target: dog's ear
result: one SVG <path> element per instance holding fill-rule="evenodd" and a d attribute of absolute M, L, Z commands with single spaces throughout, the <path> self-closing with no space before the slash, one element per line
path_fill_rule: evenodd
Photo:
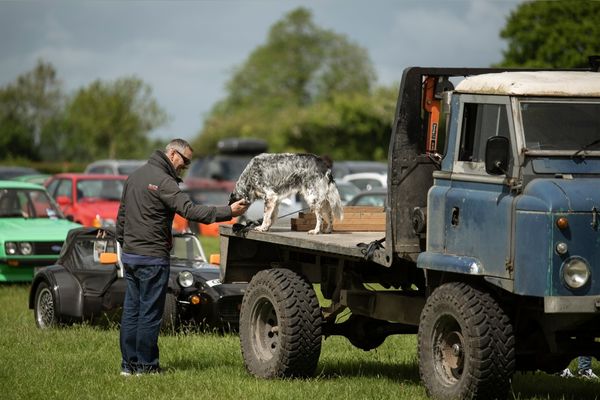
<path fill-rule="evenodd" d="M 232 205 L 234 203 L 238 200 L 237 197 L 233 191 L 230 195 L 228 205 Z"/>

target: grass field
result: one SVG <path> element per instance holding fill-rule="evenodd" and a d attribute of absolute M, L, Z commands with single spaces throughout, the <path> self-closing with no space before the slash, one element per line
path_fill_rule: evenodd
<path fill-rule="evenodd" d="M 425 392 L 419 381 L 415 335 L 389 337 L 383 345 L 374 351 L 366 352 L 353 348 L 345 338 L 333 337 L 324 340 L 317 374 L 312 379 L 278 380 L 259 380 L 247 374 L 244 368 L 237 336 L 195 333 L 160 336 L 161 364 L 167 373 L 161 375 L 134 377 L 119 377 L 120 355 L 118 341 L 119 333 L 116 326 L 95 327 L 84 324 L 42 332 L 35 325 L 32 311 L 27 308 L 28 285 L 0 285 L 0 399 L 263 399 L 426 399 Z M 540 373 L 514 375 L 512 399 L 600 399 L 600 383 L 593 383 L 579 379 L 565 379 Z M 215 243 L 204 243 L 207 253 L 217 251 L 209 248 Z M 598 372 L 600 366 L 596 360 L 593 367 Z"/>

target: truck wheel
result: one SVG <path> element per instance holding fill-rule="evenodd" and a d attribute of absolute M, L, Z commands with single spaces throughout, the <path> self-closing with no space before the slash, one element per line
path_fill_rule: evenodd
<path fill-rule="evenodd" d="M 38 286 L 35 294 L 34 313 L 36 324 L 40 329 L 47 329 L 55 327 L 59 325 L 59 320 L 56 308 L 56 303 L 53 292 L 50 290 L 49 285 L 45 282 L 41 282 Z"/>
<path fill-rule="evenodd" d="M 316 369 L 321 349 L 322 333 L 322 316 L 320 307 L 312 285 L 300 275 L 288 269 L 271 269 L 258 272 L 252 279 L 246 290 L 240 312 L 240 325 L 239 329 L 242 352 L 246 368 L 252 375 L 263 378 L 292 377 L 304 377 L 313 375 Z"/>
<path fill-rule="evenodd" d="M 179 316 L 177 308 L 177 301 L 175 295 L 172 293 L 167 293 L 166 295 L 163 316 L 161 323 L 161 331 L 164 333 L 172 333 L 178 330 L 179 324 Z"/>
<path fill-rule="evenodd" d="M 420 376 L 430 396 L 437 399 L 477 399 L 506 398 L 510 387 L 510 382 L 515 366 L 514 336 L 511 322 L 497 302 L 488 294 L 463 283 L 447 283 L 436 289 L 428 299 L 421 315 L 418 337 L 418 347 Z"/>

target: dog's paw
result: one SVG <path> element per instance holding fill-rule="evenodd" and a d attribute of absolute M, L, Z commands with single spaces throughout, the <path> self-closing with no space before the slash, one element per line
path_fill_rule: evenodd
<path fill-rule="evenodd" d="M 308 231 L 308 234 L 315 235 L 323 233 L 321 231 L 316 229 L 313 229 Z"/>
<path fill-rule="evenodd" d="M 260 225 L 262 226 L 259 226 L 253 229 L 259 232 L 265 232 L 269 230 L 269 227 L 267 227 Z"/>

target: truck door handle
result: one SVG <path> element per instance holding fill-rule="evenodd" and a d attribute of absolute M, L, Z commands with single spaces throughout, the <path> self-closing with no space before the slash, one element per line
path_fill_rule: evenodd
<path fill-rule="evenodd" d="M 457 207 L 453 207 L 451 217 L 451 225 L 453 226 L 457 226 L 459 222 L 459 208 Z"/>

